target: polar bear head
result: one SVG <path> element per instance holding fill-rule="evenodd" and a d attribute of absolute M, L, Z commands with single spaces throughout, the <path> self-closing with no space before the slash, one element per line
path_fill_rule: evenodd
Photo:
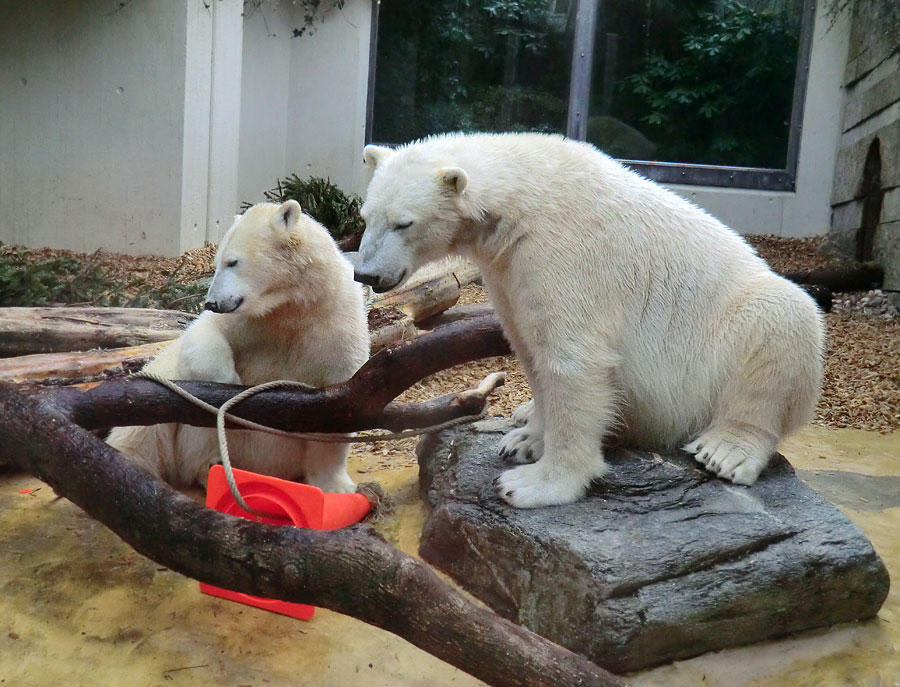
<path fill-rule="evenodd" d="M 233 224 L 221 241 L 215 259 L 215 273 L 207 294 L 205 308 L 217 313 L 236 313 L 251 317 L 263 316 L 282 305 L 312 303 L 328 290 L 335 274 L 335 264 L 340 264 L 348 270 L 327 230 L 314 220 L 302 213 L 300 205 L 293 199 L 281 204 L 263 203 L 251 207 L 242 215 L 237 215 Z"/>
<path fill-rule="evenodd" d="M 457 166 L 443 165 L 423 148 L 414 144 L 395 151 L 384 147 L 369 145 L 364 149 L 364 162 L 374 172 L 361 213 L 366 225 L 360 247 L 354 276 L 356 280 L 369 285 L 377 292 L 384 292 L 398 286 L 418 268 L 451 252 L 462 223 L 472 214 L 467 206 L 466 191 L 469 180 L 466 171 Z"/>

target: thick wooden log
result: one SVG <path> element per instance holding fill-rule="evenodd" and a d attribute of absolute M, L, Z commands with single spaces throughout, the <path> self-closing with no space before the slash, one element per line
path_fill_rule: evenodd
<path fill-rule="evenodd" d="M 833 292 L 839 292 L 868 290 L 878 288 L 882 285 L 884 277 L 883 268 L 875 263 L 864 263 L 816 268 L 817 269 L 782 273 L 784 277 L 800 285 L 814 285 L 826 287 Z"/>
<path fill-rule="evenodd" d="M 510 350 L 496 318 L 487 316 L 454 323 L 425 334 L 411 341 L 397 344 L 376 354 L 349 381 L 322 389 L 305 391 L 273 390 L 247 399 L 233 411 L 237 415 L 281 429 L 296 431 L 350 432 L 379 427 L 394 430 L 422 425 L 403 425 L 403 419 L 411 416 L 388 405 L 398 395 L 424 377 L 452 366 L 481 358 L 507 354 Z M 213 427 L 215 418 L 152 381 L 141 379 L 108 380 L 89 388 L 60 388 L 45 391 L 70 411 L 77 424 L 89 429 L 99 429 L 122 425 L 147 425 L 171 422 Z M 186 390 L 217 407 L 245 388 L 210 382 L 178 382 Z M 450 417 L 440 417 L 439 423 Z"/>
<path fill-rule="evenodd" d="M 418 323 L 442 312 L 455 305 L 459 299 L 461 288 L 479 278 L 480 273 L 476 267 L 466 262 L 455 262 L 446 266 L 447 271 L 436 273 L 425 271 L 420 279 L 416 279 L 399 289 L 375 296 L 372 307 L 394 307 L 408 315 L 414 322 Z"/>
<path fill-rule="evenodd" d="M 196 315 L 176 311 L 130 308 L 47 307 L 19 308 L 0 308 L 0 358 L 31 354 L 70 351 L 86 351 L 91 349 L 129 347 L 170 340 L 179 336 Z"/>
<path fill-rule="evenodd" d="M 140 369 L 155 355 L 171 342 L 164 341 L 132 347 L 81 352 L 67 352 L 27 355 L 0 359 L 0 382 L 15 382 L 36 381 L 55 384 L 71 384 L 95 381 L 112 376 L 130 374 Z"/>
<path fill-rule="evenodd" d="M 619 679 L 584 659 L 476 605 L 438 578 L 425 564 L 394 549 L 365 525 L 327 532 L 288 527 L 274 527 L 227 516 L 205 508 L 146 474 L 84 428 L 109 424 L 149 424 L 145 416 L 157 406 L 160 394 L 174 396 L 145 379 L 125 382 L 106 382 L 88 390 L 39 388 L 32 385 L 0 385 L 0 452 L 21 468 L 42 479 L 116 533 L 143 555 L 192 578 L 237 591 L 315 605 L 344 613 L 387 630 L 492 685 L 505 687 L 606 686 L 622 685 Z M 290 392 L 296 399 L 316 399 L 337 414 L 337 425 L 355 413 L 356 419 L 390 414 L 387 402 L 424 375 L 466 360 L 500 354 L 508 350 L 496 320 L 489 317 L 445 326 L 414 341 L 381 351 L 346 384 L 307 393 Z M 276 391 L 247 400 L 240 408 L 248 416 L 263 410 L 267 422 L 290 429 L 307 422 L 317 426 L 313 408 L 304 402 L 281 413 L 273 413 L 284 399 L 271 404 Z M 484 390 L 446 396 L 433 405 L 450 408 L 484 400 Z M 184 401 L 156 414 L 153 422 L 183 420 Z M 219 385 L 206 385 L 207 398 L 234 390 Z"/>

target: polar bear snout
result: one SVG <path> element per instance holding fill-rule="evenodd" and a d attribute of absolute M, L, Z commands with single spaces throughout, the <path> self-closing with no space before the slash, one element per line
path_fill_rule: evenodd
<path fill-rule="evenodd" d="M 386 277 L 382 275 L 370 274 L 355 270 L 354 273 L 354 280 L 370 287 L 377 293 L 382 293 L 390 290 L 400 284 L 406 276 L 406 270 L 403 271 L 398 278 Z"/>
<path fill-rule="evenodd" d="M 244 297 L 239 297 L 235 298 L 228 298 L 220 300 L 207 300 L 204 305 L 204 310 L 209 310 L 215 313 L 229 313 L 237 310 L 244 301 Z"/>

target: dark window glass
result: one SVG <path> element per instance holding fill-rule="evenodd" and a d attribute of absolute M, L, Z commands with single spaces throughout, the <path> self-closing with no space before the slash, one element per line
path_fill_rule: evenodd
<path fill-rule="evenodd" d="M 518 131 L 565 132 L 572 48 L 575 0 L 381 0 L 379 12 L 373 121 L 370 140 L 396 144 L 435 133 L 451 131 Z"/>
<path fill-rule="evenodd" d="M 587 139 L 614 157 L 656 161 L 785 169 L 802 11 L 801 0 L 601 0 L 594 43 L 594 60 Z"/>
<path fill-rule="evenodd" d="M 586 139 L 611 155 L 622 159 L 786 170 L 788 144 L 803 6 L 799 0 L 599 0 L 594 38 Z M 570 77 L 573 61 L 591 49 L 572 50 L 578 0 L 380 0 L 375 84 L 370 141 L 398 143 L 445 131 L 536 131 L 565 133 L 570 97 Z M 582 112 L 585 103 L 577 102 L 574 109 Z"/>

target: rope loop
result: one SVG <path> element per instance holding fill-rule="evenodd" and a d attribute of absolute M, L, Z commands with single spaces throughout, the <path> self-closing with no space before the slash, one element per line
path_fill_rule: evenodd
<path fill-rule="evenodd" d="M 221 459 L 229 488 L 235 500 L 241 508 L 252 514 L 263 517 L 272 515 L 252 508 L 243 498 L 234 478 L 228 447 L 225 424 L 226 420 L 243 427 L 276 435 L 324 443 L 372 443 L 402 439 L 436 432 L 463 424 L 475 422 L 487 416 L 486 406 L 479 414 L 463 416 L 422 428 L 362 436 L 340 433 L 291 432 L 271 427 L 230 414 L 228 410 L 239 403 L 257 394 L 277 388 L 296 388 L 308 390 L 316 388 L 304 383 L 293 380 L 275 380 L 248 388 L 229 399 L 218 408 L 193 395 L 164 376 L 144 370 L 133 374 L 134 378 L 147 379 L 165 387 L 191 403 L 216 415 L 216 427 Z M 358 485 L 357 492 L 365 494 L 373 505 L 372 520 L 378 520 L 391 512 L 389 501 L 380 486 L 372 483 Z"/>

